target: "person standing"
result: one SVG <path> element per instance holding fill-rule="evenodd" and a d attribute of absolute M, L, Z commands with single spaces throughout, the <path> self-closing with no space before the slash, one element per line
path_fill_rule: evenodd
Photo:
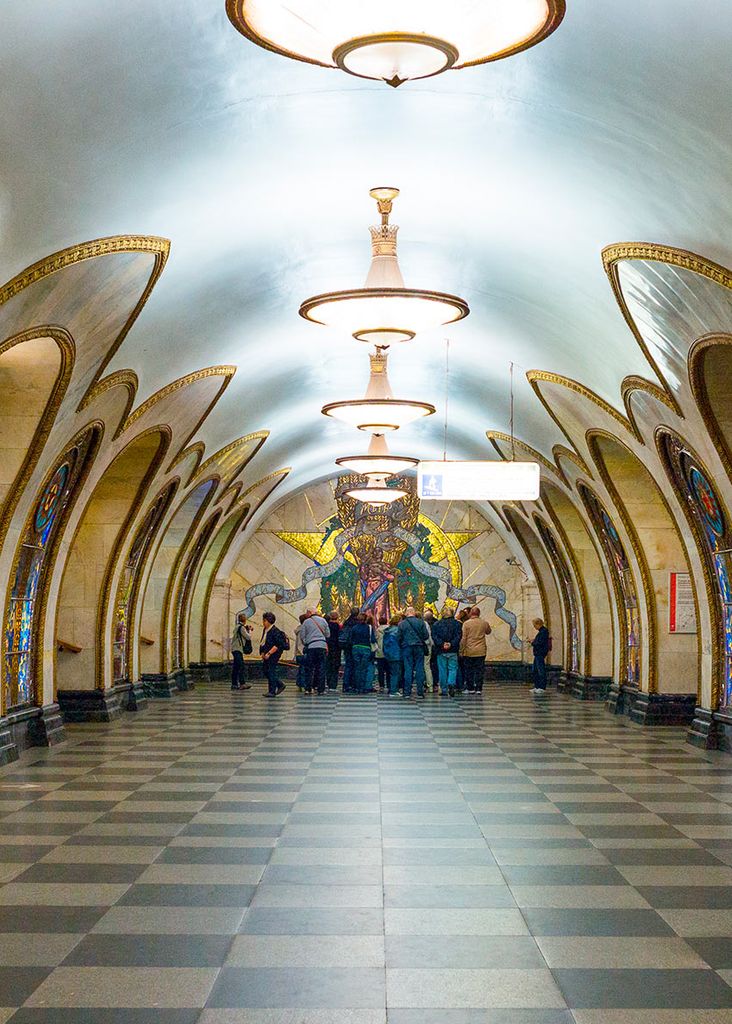
<path fill-rule="evenodd" d="M 308 609 L 305 620 L 300 627 L 300 635 L 305 655 L 305 692 L 310 693 L 315 689 L 319 695 L 325 692 L 325 665 L 327 646 L 327 641 L 330 635 L 330 630 L 327 622 L 316 609 Z"/>
<path fill-rule="evenodd" d="M 379 690 L 383 692 L 388 684 L 389 676 L 389 663 L 384 653 L 383 646 L 383 642 L 385 633 L 388 628 L 388 621 L 385 616 L 381 616 L 378 625 L 375 630 L 376 638 L 376 645 L 375 658 Z"/>
<path fill-rule="evenodd" d="M 328 617 L 329 635 L 327 642 L 326 675 L 327 687 L 331 690 L 337 690 L 342 652 L 340 641 L 341 624 L 339 624 L 337 612 L 331 612 Z"/>
<path fill-rule="evenodd" d="M 351 632 L 352 646 L 352 654 L 354 666 L 354 689 L 359 693 L 373 692 L 371 676 L 372 646 L 375 641 L 375 633 L 373 627 L 370 623 L 366 614 L 359 614 Z"/>
<path fill-rule="evenodd" d="M 296 627 L 294 637 L 295 641 L 294 648 L 295 661 L 297 666 L 296 685 L 298 690 L 303 691 L 305 684 L 305 654 L 301 634 L 301 627 L 308 615 L 304 613 L 299 616 L 299 625 Z"/>
<path fill-rule="evenodd" d="M 279 680 L 277 673 L 277 665 L 284 651 L 289 650 L 289 641 L 283 632 L 275 625 L 276 617 L 273 612 L 264 612 L 263 617 L 263 632 L 260 645 L 260 652 L 262 656 L 264 673 L 268 683 L 268 692 L 262 696 L 275 697 L 285 690 L 285 684 Z"/>
<path fill-rule="evenodd" d="M 354 665 L 352 651 L 352 642 L 351 637 L 352 629 L 356 622 L 358 615 L 358 610 L 352 607 L 350 613 L 343 625 L 340 632 L 339 640 L 344 657 L 343 688 L 343 693 L 350 692 L 354 687 Z"/>
<path fill-rule="evenodd" d="M 544 695 L 547 687 L 546 660 L 551 648 L 551 639 L 548 629 L 541 618 L 535 618 L 532 623 L 537 632 L 531 643 L 534 657 L 532 671 L 534 687 L 531 691 L 534 695 Z"/>
<path fill-rule="evenodd" d="M 399 636 L 402 653 L 402 666 L 404 678 L 403 697 L 408 699 L 411 695 L 413 683 L 416 683 L 417 699 L 424 699 L 424 689 L 425 677 L 424 666 L 426 647 L 429 637 L 429 631 L 423 620 L 417 616 L 415 609 L 410 606 L 405 609 L 405 616 L 399 625 Z"/>
<path fill-rule="evenodd" d="M 433 693 L 438 692 L 439 688 L 438 684 L 439 676 L 439 670 L 437 660 L 438 652 L 434 643 L 431 648 L 430 665 L 430 677 L 432 681 L 432 689 Z M 439 621 L 431 610 L 428 609 L 424 615 L 424 619 L 428 626 L 431 633 L 435 624 Z"/>
<path fill-rule="evenodd" d="M 424 662 L 425 684 L 427 691 L 433 691 L 436 689 L 432 671 L 433 642 L 432 637 L 432 626 L 435 620 L 432 612 L 429 610 L 423 613 L 422 620 L 428 631 L 428 638 L 425 650 Z"/>
<path fill-rule="evenodd" d="M 402 656 L 399 633 L 400 616 L 394 614 L 385 630 L 382 643 L 384 656 L 388 669 L 388 681 L 389 687 L 387 695 L 392 697 L 397 694 L 401 680 L 402 672 Z"/>
<path fill-rule="evenodd" d="M 442 696 L 454 695 L 457 680 L 458 658 L 463 629 L 462 624 L 456 620 L 454 608 L 446 606 L 443 610 L 441 619 L 434 624 L 432 635 L 437 655 L 438 670 L 440 689 Z"/>
<path fill-rule="evenodd" d="M 463 625 L 461 651 L 464 661 L 467 692 L 477 694 L 482 693 L 483 682 L 487 652 L 486 636 L 491 633 L 491 627 L 487 622 L 480 618 L 480 609 L 475 605 L 470 611 L 468 619 Z"/>
<path fill-rule="evenodd" d="M 462 653 L 460 649 L 458 656 L 458 665 L 456 685 L 455 689 L 458 694 L 462 694 L 466 681 L 465 662 Z M 466 607 L 457 614 L 457 619 L 463 628 L 470 615 L 470 609 Z"/>
<path fill-rule="evenodd" d="M 250 683 L 246 682 L 244 656 L 252 653 L 253 648 L 251 638 L 252 627 L 247 624 L 246 615 L 242 612 L 237 615 L 237 620 L 231 643 L 231 650 L 233 662 L 232 669 L 231 689 L 234 691 L 252 688 Z"/>

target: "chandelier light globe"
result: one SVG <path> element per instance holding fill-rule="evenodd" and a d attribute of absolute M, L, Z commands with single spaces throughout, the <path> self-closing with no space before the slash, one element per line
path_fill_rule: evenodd
<path fill-rule="evenodd" d="M 371 478 L 366 485 L 357 485 L 345 491 L 346 495 L 358 501 L 375 506 L 381 506 L 392 503 L 408 495 L 408 491 L 397 486 L 388 486 L 385 476 Z"/>
<path fill-rule="evenodd" d="M 395 88 L 408 80 L 426 78 L 451 70 L 505 58 L 540 43 L 558 27 L 565 13 L 565 0 L 428 0 L 227 0 L 227 14 L 234 25 L 243 35 L 264 48 L 296 60 L 338 69 L 358 77 L 383 81 Z"/>
<path fill-rule="evenodd" d="M 357 474 L 368 477 L 387 477 L 414 468 L 419 465 L 419 460 L 407 457 L 390 455 L 386 439 L 383 434 L 373 434 L 369 446 L 367 455 L 363 455 L 339 458 L 335 461 L 339 467 L 348 469 Z"/>
<path fill-rule="evenodd" d="M 299 312 L 303 318 L 350 334 L 357 340 L 385 347 L 393 343 L 411 340 L 416 334 L 461 320 L 469 314 L 468 304 L 462 298 L 446 293 L 405 287 L 397 256 L 397 226 L 389 223 L 393 202 L 400 192 L 392 186 L 370 189 L 370 195 L 376 200 L 382 223 L 370 228 L 372 251 L 371 266 L 363 288 L 326 293 L 311 297 L 302 303 Z"/>
<path fill-rule="evenodd" d="M 330 403 L 322 407 L 322 414 L 337 419 L 349 425 L 373 434 L 382 435 L 389 431 L 396 430 L 422 417 L 433 415 L 436 411 L 435 407 L 429 403 L 410 400 L 394 399 L 387 373 L 387 353 L 382 349 L 370 354 L 371 371 L 369 384 L 364 398 Z"/>

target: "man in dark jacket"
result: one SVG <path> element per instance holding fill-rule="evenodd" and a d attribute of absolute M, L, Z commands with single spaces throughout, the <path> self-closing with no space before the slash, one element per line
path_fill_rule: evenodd
<path fill-rule="evenodd" d="M 341 628 L 339 639 L 340 646 L 344 657 L 343 688 L 343 692 L 345 693 L 355 690 L 355 678 L 351 634 L 359 613 L 357 608 L 352 608 L 348 617 Z"/>
<path fill-rule="evenodd" d="M 542 619 L 538 618 L 533 620 L 533 625 L 537 631 L 536 635 L 531 642 L 534 657 L 533 668 L 533 675 L 534 687 L 531 692 L 536 695 L 542 695 L 546 692 L 547 682 L 545 660 L 549 653 L 551 644 L 549 632 Z"/>
<path fill-rule="evenodd" d="M 332 612 L 328 617 L 328 622 L 330 633 L 327 642 L 326 676 L 328 689 L 337 689 L 341 659 L 342 649 L 340 643 L 340 637 L 341 627 L 338 621 L 338 613 Z"/>
<path fill-rule="evenodd" d="M 271 612 L 264 612 L 263 617 L 263 632 L 260 647 L 260 653 L 263 659 L 263 667 L 265 676 L 268 682 L 268 692 L 262 696 L 275 697 L 285 689 L 285 684 L 280 681 L 277 674 L 277 665 L 283 653 L 289 645 L 285 634 L 275 626 L 276 616 Z"/>
<path fill-rule="evenodd" d="M 413 607 L 408 607 L 405 611 L 405 616 L 398 626 L 399 640 L 402 652 L 403 681 L 403 698 L 411 697 L 413 680 L 416 684 L 417 694 L 418 699 L 424 699 L 425 670 L 424 665 L 426 646 L 429 640 L 429 632 L 428 628 L 422 619 L 418 617 Z"/>
<path fill-rule="evenodd" d="M 440 688 L 442 696 L 453 695 L 457 679 L 458 663 L 458 656 L 462 634 L 462 625 L 455 617 L 455 609 L 447 606 L 443 609 L 441 619 L 435 622 L 432 628 L 432 636 L 437 658 Z"/>

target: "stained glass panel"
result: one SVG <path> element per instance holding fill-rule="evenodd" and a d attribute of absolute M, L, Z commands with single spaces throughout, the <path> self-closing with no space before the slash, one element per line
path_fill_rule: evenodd
<path fill-rule="evenodd" d="M 732 536 L 727 516 L 710 477 L 693 451 L 676 435 L 663 433 L 660 444 L 666 470 L 682 500 L 682 505 L 696 537 L 708 570 L 708 575 L 716 590 L 719 640 L 722 662 L 717 668 L 720 678 L 721 705 L 726 707 L 732 705 Z"/>
<path fill-rule="evenodd" d="M 5 621 L 5 662 L 4 705 L 6 709 L 37 703 L 34 650 L 39 619 L 38 610 L 43 600 L 43 585 L 55 553 L 56 542 L 78 491 L 78 485 L 90 463 L 98 438 L 97 429 L 91 428 L 62 456 L 41 491 L 32 517 L 21 539 Z"/>
<path fill-rule="evenodd" d="M 580 620 L 578 606 L 573 579 L 566 559 L 563 552 L 559 546 L 553 532 L 545 522 L 537 516 L 535 521 L 541 537 L 557 573 L 568 625 L 569 638 L 568 636 L 569 670 L 575 673 L 579 672 L 580 628 Z"/>
<path fill-rule="evenodd" d="M 615 590 L 621 601 L 620 615 L 624 628 L 624 644 L 625 682 L 632 685 L 639 685 L 641 672 L 641 658 L 640 651 L 641 629 L 636 585 L 624 545 L 614 524 L 607 511 L 595 494 L 584 486 L 580 486 L 580 493 L 611 570 Z"/>
<path fill-rule="evenodd" d="M 205 553 L 221 514 L 217 511 L 203 527 L 190 552 L 186 561 L 178 590 L 177 602 L 175 610 L 173 646 L 173 668 L 183 668 L 185 630 L 188 619 L 188 612 L 192 590 Z"/>

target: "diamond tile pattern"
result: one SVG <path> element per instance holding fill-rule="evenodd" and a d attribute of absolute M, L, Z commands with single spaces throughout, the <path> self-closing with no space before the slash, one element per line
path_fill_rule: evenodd
<path fill-rule="evenodd" d="M 257 687 L 239 695 L 212 684 L 107 725 L 71 726 L 67 745 L 28 752 L 19 764 L 0 770 L 0 1022 L 19 1024 L 415 1024 L 658 1024 L 732 1022 L 732 761 L 727 755 L 696 751 L 677 729 L 644 730 L 554 692 L 539 703 L 518 685 L 492 683 L 481 697 L 416 701 L 367 697 L 285 695 L 263 702 Z"/>

